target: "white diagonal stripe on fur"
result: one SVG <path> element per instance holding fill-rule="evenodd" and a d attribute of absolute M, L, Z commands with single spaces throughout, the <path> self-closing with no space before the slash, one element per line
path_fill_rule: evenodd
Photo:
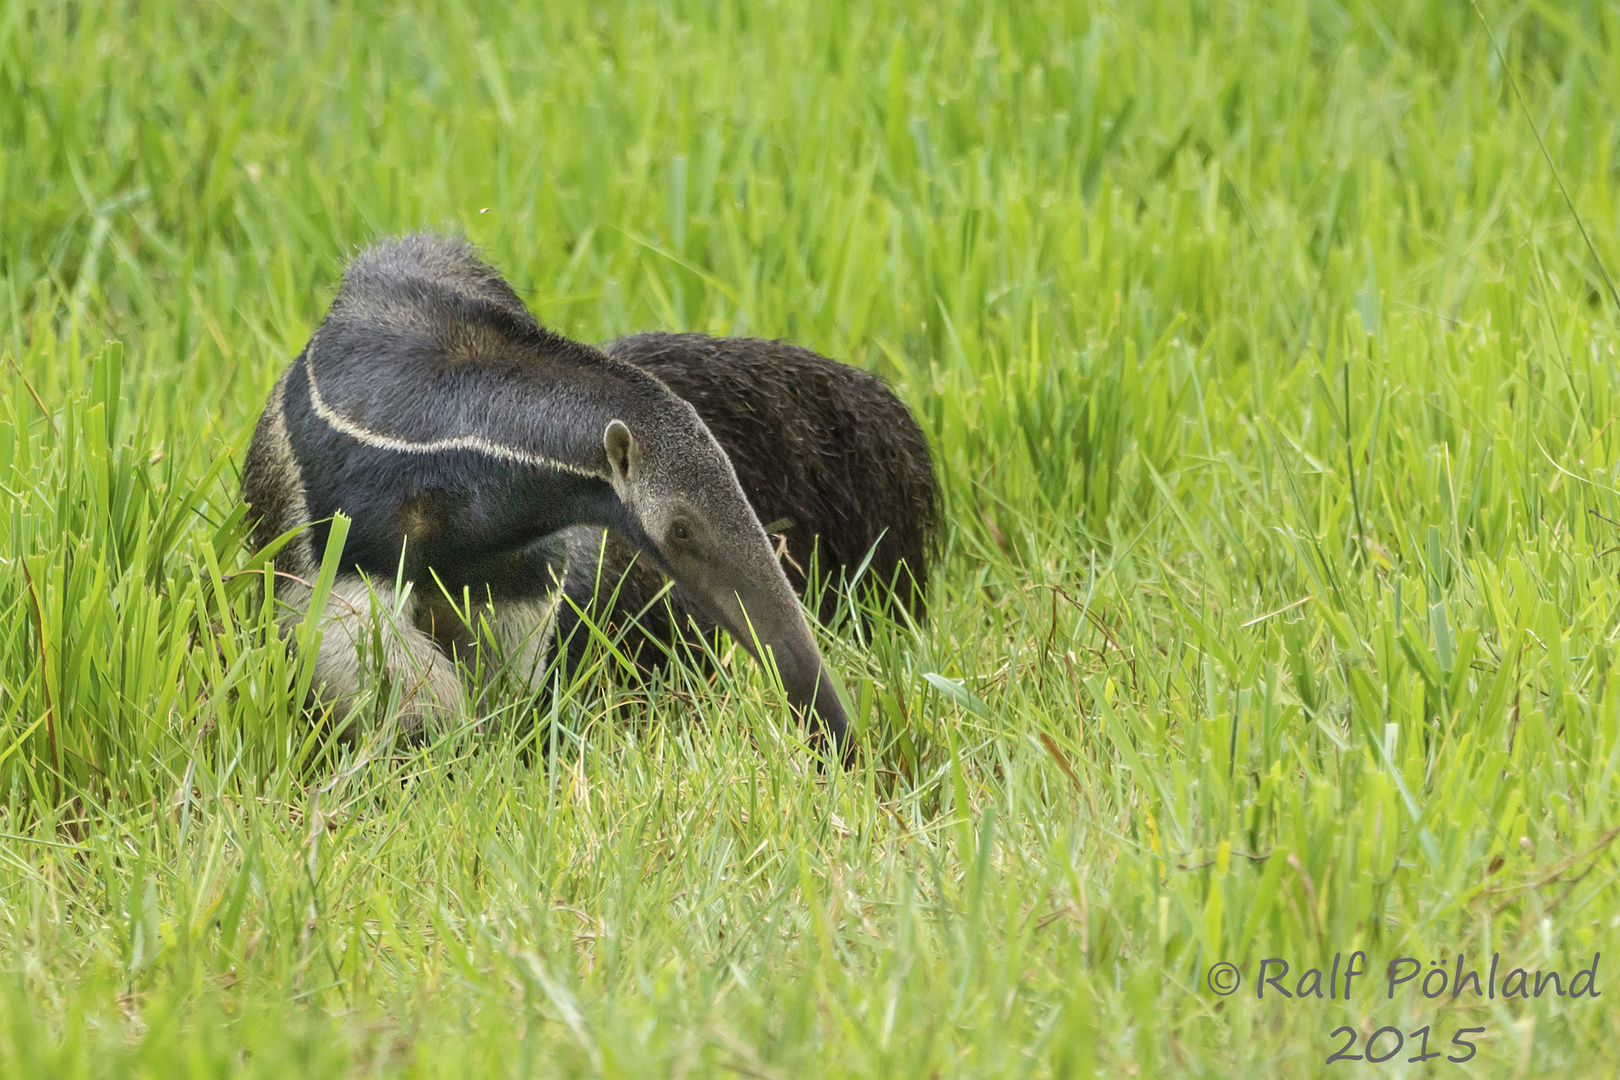
<path fill-rule="evenodd" d="M 271 425 L 269 436 L 269 449 L 282 482 L 290 491 L 286 518 L 279 527 L 295 527 L 307 525 L 309 521 L 303 478 L 286 429 L 284 397 L 286 379 L 284 375 L 274 385 L 269 406 Z M 307 529 L 291 542 L 288 549 L 295 572 L 312 578 L 318 570 L 319 561 L 315 556 L 312 542 Z"/>
<path fill-rule="evenodd" d="M 601 479 L 610 479 L 607 472 L 537 455 L 478 436 L 471 435 L 415 442 L 372 431 L 343 416 L 329 406 L 319 392 L 311 359 L 306 355 L 305 366 L 312 408 L 318 417 L 334 429 L 368 446 L 394 452 L 423 455 L 458 450 L 475 452 L 499 460 Z"/>

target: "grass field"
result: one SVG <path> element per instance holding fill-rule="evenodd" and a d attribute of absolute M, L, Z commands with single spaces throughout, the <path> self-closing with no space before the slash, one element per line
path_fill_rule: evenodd
<path fill-rule="evenodd" d="M 1285 2 L 739 3 L 351 6 L 316 3 L 32 4 L 0 1 L 0 1010 L 0 1075 L 9 1077 L 398 1076 L 1601 1076 L 1620 1067 L 1620 685 L 1610 685 L 1620 647 L 1620 295 L 1620 14 L 1607 2 Z M 525 741 L 447 736 L 410 752 L 325 746 L 292 689 L 306 667 L 274 638 L 235 492 L 247 435 L 274 378 L 321 318 L 346 258 L 378 235 L 427 226 L 465 229 L 552 327 L 588 341 L 648 327 L 784 337 L 882 373 L 915 410 L 936 452 L 950 515 L 931 623 L 824 643 L 857 706 L 863 760 L 850 773 L 817 773 L 776 693 L 738 653 L 719 682 L 643 689 L 590 676 L 561 691 Z M 1485 970 L 1501 954 L 1495 998 L 1385 987 L 1385 967 Z M 1571 976 L 1598 955 L 1602 997 L 1504 997 L 1510 967 Z M 1330 967 L 1360 949 L 1366 970 L 1348 1002 Z M 1220 961 L 1241 969 L 1239 992 L 1217 996 L 1206 975 Z M 1324 996 L 1283 998 L 1305 969 L 1316 967 Z M 1292 972 L 1257 998 L 1265 958 Z"/>

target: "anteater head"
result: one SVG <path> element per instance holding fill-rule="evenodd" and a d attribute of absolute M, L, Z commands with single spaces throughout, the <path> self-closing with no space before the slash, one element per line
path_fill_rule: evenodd
<path fill-rule="evenodd" d="M 627 518 L 615 526 L 673 581 L 682 601 L 692 610 L 722 626 L 762 663 L 773 660 L 791 704 L 849 759 L 847 716 L 836 694 L 798 600 L 722 449 L 689 404 L 669 393 L 657 422 L 640 424 L 622 419 L 609 420 L 602 434 L 610 481 Z"/>

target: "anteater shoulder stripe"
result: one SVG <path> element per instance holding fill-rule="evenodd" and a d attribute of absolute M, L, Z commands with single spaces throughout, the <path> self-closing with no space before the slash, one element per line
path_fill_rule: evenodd
<path fill-rule="evenodd" d="M 423 441 L 412 441 L 370 430 L 344 416 L 332 408 L 321 395 L 315 377 L 312 358 L 306 355 L 305 368 L 310 404 L 316 416 L 335 430 L 367 446 L 393 452 L 423 455 L 455 451 L 473 452 L 502 461 L 600 479 L 610 479 L 606 471 L 534 454 L 528 451 L 495 442 L 481 436 L 469 435 Z"/>
<path fill-rule="evenodd" d="M 281 478 L 286 500 L 285 519 L 279 526 L 284 529 L 308 525 L 309 520 L 303 476 L 286 429 L 285 414 L 285 393 L 287 378 L 285 373 L 275 382 L 268 411 L 270 415 L 269 448 L 274 468 Z M 296 573 L 311 574 L 319 568 L 307 529 L 288 544 L 289 562 Z"/>

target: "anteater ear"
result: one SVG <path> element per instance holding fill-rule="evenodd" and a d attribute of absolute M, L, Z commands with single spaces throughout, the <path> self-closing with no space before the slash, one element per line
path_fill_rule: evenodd
<path fill-rule="evenodd" d="M 607 426 L 604 433 L 604 446 L 613 480 L 619 483 L 628 482 L 639 465 L 640 455 L 639 446 L 626 425 L 621 420 L 613 419 Z"/>

